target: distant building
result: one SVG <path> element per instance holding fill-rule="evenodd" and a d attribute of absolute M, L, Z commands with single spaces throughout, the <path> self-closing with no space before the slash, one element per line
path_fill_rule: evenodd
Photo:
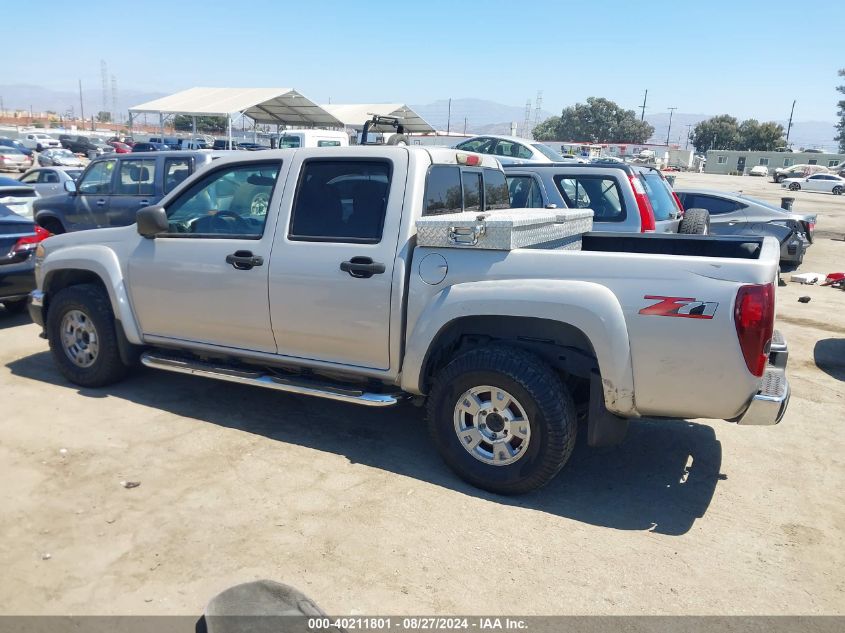
<path fill-rule="evenodd" d="M 750 169 L 760 165 L 768 167 L 771 173 L 778 168 L 788 167 L 801 164 L 819 165 L 826 167 L 833 167 L 845 162 L 845 154 L 801 152 L 753 151 L 721 150 L 707 150 L 706 155 L 706 161 L 705 173 L 724 174 L 747 174 Z"/>

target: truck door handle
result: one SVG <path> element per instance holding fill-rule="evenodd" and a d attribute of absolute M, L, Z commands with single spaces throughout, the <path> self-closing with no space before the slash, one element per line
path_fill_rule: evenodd
<path fill-rule="evenodd" d="M 263 265 L 263 257 L 259 256 L 254 256 L 252 252 L 247 250 L 239 250 L 234 253 L 226 256 L 225 261 L 236 269 L 241 270 L 248 270 L 254 267 Z"/>
<path fill-rule="evenodd" d="M 106 200 L 104 199 L 100 199 L 102 200 L 97 200 L 96 203 L 97 206 L 103 206 L 106 204 Z"/>
<path fill-rule="evenodd" d="M 147 206 L 149 205 L 149 201 L 147 200 L 142 200 L 137 203 L 141 206 Z"/>
<path fill-rule="evenodd" d="M 340 262 L 340 270 L 346 272 L 351 276 L 357 278 L 369 278 L 376 274 L 383 274 L 386 269 L 384 263 L 374 262 L 370 257 L 356 256 L 347 261 Z"/>

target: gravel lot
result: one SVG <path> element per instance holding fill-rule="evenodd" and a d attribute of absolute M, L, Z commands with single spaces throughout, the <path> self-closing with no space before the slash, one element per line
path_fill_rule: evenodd
<path fill-rule="evenodd" d="M 610 451 L 578 447 L 570 464 L 549 487 L 525 497 L 504 500 L 463 485 L 441 463 L 428 440 L 420 412 L 410 406 L 381 412 L 144 369 L 122 384 L 102 390 L 79 389 L 64 381 L 53 367 L 46 345 L 29 319 L 0 312 L 0 481 L 1 614 L 198 614 L 213 594 L 237 582 L 266 577 L 297 586 L 332 614 L 842 614 L 845 610 L 845 471 L 842 433 L 845 415 L 845 291 L 791 284 L 779 290 L 778 325 L 789 341 L 793 396 L 787 418 L 777 427 L 740 427 L 721 421 L 644 420 L 633 423 L 625 444 Z M 845 197 L 798 192 L 795 210 L 819 210 L 818 238 L 800 270 L 818 272 L 845 271 Z M 745 192 L 779 201 L 781 188 L 760 178 L 679 174 L 678 183 Z M 125 480 L 142 482 L 136 489 L 121 487 Z M 808 305 L 796 302 L 801 294 L 813 297 Z"/>

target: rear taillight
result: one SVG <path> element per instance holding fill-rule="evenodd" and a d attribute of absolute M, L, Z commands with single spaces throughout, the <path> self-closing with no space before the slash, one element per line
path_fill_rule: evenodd
<path fill-rule="evenodd" d="M 772 337 L 774 321 L 774 284 L 765 285 L 745 285 L 740 287 L 737 293 L 734 314 L 734 318 L 740 345 L 746 364 L 750 372 L 756 376 L 762 376 L 766 367 L 770 342 Z"/>
<path fill-rule="evenodd" d="M 11 254 L 18 254 L 30 251 L 35 250 L 39 243 L 52 235 L 49 231 L 40 226 L 35 226 L 35 233 L 36 234 L 20 238 L 16 243 L 11 250 Z"/>
<path fill-rule="evenodd" d="M 641 232 L 654 232 L 656 227 L 653 208 L 650 202 L 643 186 L 636 174 L 629 174 L 629 180 L 632 186 L 637 204 L 641 222 Z"/>

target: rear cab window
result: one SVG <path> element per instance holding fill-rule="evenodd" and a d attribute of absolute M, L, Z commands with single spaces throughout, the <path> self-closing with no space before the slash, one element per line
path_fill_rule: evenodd
<path fill-rule="evenodd" d="M 423 214 L 425 216 L 474 211 L 502 209 L 511 208 L 507 182 L 503 172 L 490 168 L 463 168 L 457 165 L 434 165 L 429 168 L 426 183 Z"/>

